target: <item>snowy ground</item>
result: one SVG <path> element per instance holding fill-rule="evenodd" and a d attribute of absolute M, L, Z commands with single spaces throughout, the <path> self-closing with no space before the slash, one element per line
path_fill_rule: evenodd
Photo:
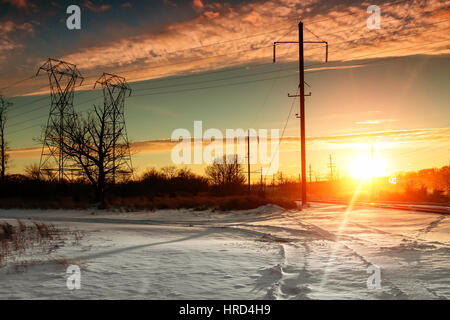
<path fill-rule="evenodd" d="M 0 299 L 200 299 L 450 299 L 450 216 L 430 213 L 358 207 L 348 210 L 342 205 L 314 203 L 311 208 L 301 211 L 285 211 L 273 205 L 247 211 L 226 213 L 165 210 L 167 211 L 126 213 L 93 211 L 80 211 L 0 210 L 0 220 L 12 223 L 17 219 L 52 222 L 58 226 L 83 231 L 85 235 L 79 244 L 68 243 L 53 253 L 31 252 L 20 258 L 29 265 L 23 272 L 14 271 L 14 261 L 9 261 L 0 271 Z M 66 285 L 66 264 L 78 264 L 81 269 L 81 290 L 69 290 Z M 381 289 L 367 289 L 367 267 L 374 264 L 381 268 Z"/>

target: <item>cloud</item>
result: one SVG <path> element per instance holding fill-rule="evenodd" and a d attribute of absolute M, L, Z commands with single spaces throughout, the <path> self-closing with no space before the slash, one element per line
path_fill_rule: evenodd
<path fill-rule="evenodd" d="M 448 142 L 448 138 L 450 134 L 450 127 L 445 128 L 428 128 L 404 130 L 391 130 L 362 133 L 358 133 L 345 135 L 325 136 L 321 137 L 311 137 L 307 138 L 307 142 L 314 144 L 350 144 L 361 143 L 378 142 L 402 144 L 406 144 L 422 142 Z M 285 140 L 295 141 L 299 139 L 296 137 L 289 137 Z"/>
<path fill-rule="evenodd" d="M 126 7 L 131 8 L 132 6 L 133 5 L 129 2 L 125 2 L 121 4 L 122 5 L 120 6 L 125 8 Z"/>
<path fill-rule="evenodd" d="M 204 6 L 202 2 L 202 0 L 193 0 L 192 7 L 196 10 L 200 11 L 203 10 Z"/>
<path fill-rule="evenodd" d="M 7 54 L 12 54 L 14 49 L 15 50 L 23 48 L 23 44 L 16 40 L 16 36 L 21 33 L 30 34 L 34 33 L 34 27 L 29 23 L 18 23 L 9 20 L 3 21 L 0 25 L 0 61 L 7 60 Z"/>
<path fill-rule="evenodd" d="M 104 12 L 110 9 L 111 7 L 111 5 L 101 4 L 103 5 L 96 6 L 90 1 L 89 0 L 85 0 L 84 5 L 84 7 L 93 12 L 98 13 Z"/>
<path fill-rule="evenodd" d="M 193 7 L 204 10 L 202 14 L 189 20 L 163 25 L 157 30 L 137 32 L 134 37 L 127 37 L 101 42 L 94 46 L 81 48 L 60 58 L 76 64 L 85 70 L 109 69 L 110 72 L 120 73 L 128 78 L 142 80 L 154 78 L 155 76 L 180 74 L 194 71 L 198 72 L 260 61 L 270 61 L 272 57 L 272 41 L 296 39 L 296 24 L 298 17 L 302 17 L 308 30 L 305 30 L 305 40 L 317 40 L 313 33 L 329 41 L 329 61 L 347 61 L 396 56 L 413 55 L 432 51 L 435 54 L 448 52 L 444 30 L 448 23 L 441 22 L 448 12 L 439 0 L 428 0 L 425 7 L 413 2 L 402 2 L 392 6 L 389 2 L 380 5 L 382 12 L 382 28 L 378 30 L 369 30 L 366 25 L 367 13 L 367 6 L 342 0 L 336 1 L 324 1 L 312 0 L 300 2 L 289 0 L 270 0 L 263 3 L 255 2 L 247 2 L 236 5 L 224 2 L 219 4 L 196 1 L 192 2 Z M 306 47 L 305 56 L 308 61 L 324 61 L 324 49 L 322 45 L 311 44 Z M 279 61 L 296 61 L 297 55 L 293 49 L 290 53 L 280 50 Z"/>
<path fill-rule="evenodd" d="M 29 23 L 18 23 L 11 21 L 3 21 L 0 25 L 0 37 L 5 37 L 10 34 L 17 31 L 23 31 L 28 33 L 32 33 L 35 31 L 34 30 L 33 26 Z"/>
<path fill-rule="evenodd" d="M 7 3 L 9 3 L 14 6 L 21 9 L 26 9 L 28 8 L 30 4 L 28 0 L 2 0 L 2 2 Z"/>
<path fill-rule="evenodd" d="M 205 11 L 203 14 L 209 19 L 213 19 L 219 16 L 220 14 L 219 12 L 211 11 Z"/>
<path fill-rule="evenodd" d="M 170 0 L 165 0 L 162 2 L 168 6 L 173 7 L 177 7 L 177 4 L 174 2 Z"/>
<path fill-rule="evenodd" d="M 377 131 L 373 132 L 327 136 L 307 137 L 307 142 L 310 146 L 314 145 L 317 146 L 326 145 L 326 149 L 331 145 L 345 147 L 351 147 L 355 144 L 365 144 L 373 142 L 382 143 L 392 143 L 405 145 L 422 142 L 429 143 L 449 143 L 448 138 L 450 135 L 450 127 L 445 128 L 428 128 L 404 130 Z M 131 145 L 132 150 L 138 154 L 159 153 L 163 153 L 170 152 L 175 145 L 179 142 L 168 139 L 159 139 L 155 140 L 151 140 L 132 142 Z M 33 148 L 15 149 L 10 150 L 11 158 L 38 158 L 40 155 L 41 147 Z M 299 137 L 288 136 L 282 138 L 281 145 L 284 149 L 288 149 L 292 146 L 297 149 L 299 141 Z M 224 137 L 224 143 L 226 142 Z"/>
<path fill-rule="evenodd" d="M 39 159 L 40 155 L 41 155 L 42 147 L 36 147 L 34 148 L 29 148 L 13 149 L 8 151 L 8 152 L 11 157 L 11 159 Z"/>
<path fill-rule="evenodd" d="M 356 121 L 355 124 L 362 125 L 375 125 L 385 123 L 394 122 L 398 120 L 390 119 L 377 119 L 375 120 L 370 120 L 360 121 Z"/>

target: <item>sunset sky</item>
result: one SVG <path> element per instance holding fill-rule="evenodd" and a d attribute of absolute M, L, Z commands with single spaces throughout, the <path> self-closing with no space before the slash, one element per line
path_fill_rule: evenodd
<path fill-rule="evenodd" d="M 300 18 L 305 24 L 305 40 L 324 40 L 329 42 L 329 63 L 324 63 L 325 49 L 320 45 L 305 45 L 305 69 L 306 91 L 313 94 L 306 99 L 307 162 L 322 179 L 328 172 L 327 163 L 331 154 L 340 173 L 350 172 L 355 158 L 368 156 L 372 147 L 375 155 L 386 163 L 386 175 L 396 172 L 448 165 L 450 158 L 450 1 L 427 0 L 389 1 L 316 0 L 220 1 L 199 0 L 189 1 L 162 0 L 144 1 L 55 1 L 0 0 L 0 92 L 14 103 L 9 115 L 6 136 L 11 149 L 10 172 L 21 172 L 26 165 L 39 162 L 40 150 L 37 140 L 49 113 L 48 79 L 44 74 L 34 77 L 40 65 L 50 57 L 76 64 L 85 80 L 75 95 L 74 106 L 76 111 L 86 111 L 102 101 L 101 91 L 91 89 L 103 71 L 120 75 L 127 79 L 134 92 L 126 101 L 126 115 L 128 135 L 135 151 L 133 162 L 139 172 L 148 167 L 170 165 L 171 133 L 178 128 L 185 128 L 192 132 L 194 120 L 202 120 L 204 129 L 215 128 L 219 129 L 278 128 L 281 132 L 290 114 L 280 148 L 280 170 L 290 175 L 298 175 L 300 163 L 299 143 L 298 102 L 287 97 L 287 93 L 295 94 L 298 83 L 298 51 L 296 45 L 282 45 L 277 50 L 277 63 L 272 63 L 272 42 L 298 40 L 297 25 Z M 68 30 L 66 26 L 66 7 L 77 3 L 81 8 L 81 30 Z M 374 30 L 367 27 L 367 7 L 374 4 L 381 8 L 381 29 Z M 203 166 L 192 166 L 195 171 L 202 172 Z"/>

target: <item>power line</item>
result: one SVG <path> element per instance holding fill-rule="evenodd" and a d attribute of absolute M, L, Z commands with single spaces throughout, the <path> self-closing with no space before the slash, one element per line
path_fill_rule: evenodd
<path fill-rule="evenodd" d="M 259 79 L 254 80 L 228 84 L 224 84 L 213 86 L 202 87 L 196 88 L 189 88 L 180 90 L 150 93 L 131 96 L 134 97 L 144 96 L 151 95 L 156 95 L 182 92 L 215 88 L 226 86 L 230 86 L 250 83 L 270 80 L 289 77 L 294 75 L 288 75 L 284 76 L 274 77 L 269 78 Z M 384 61 L 379 61 L 367 62 L 363 64 L 364 66 L 376 64 L 385 64 L 387 59 L 394 59 L 396 60 L 404 57 L 393 57 L 391 58 L 384 58 L 383 57 Z M 311 70 L 309 71 L 318 72 L 331 71 L 334 69 L 326 69 L 314 71 L 314 69 L 305 69 L 306 71 Z M 34 120 L 40 118 L 33 118 L 19 123 L 15 123 L 14 126 Z M 98 97 L 93 98 L 76 105 L 81 105 L 88 102 L 98 99 Z M 321 65 L 324 63 L 318 63 L 307 66 L 307 67 L 311 67 Z M 43 97 L 25 105 L 28 105 L 48 97 Z M 424 52 L 430 52 L 436 49 L 431 49 Z M 400 50 L 405 49 L 402 47 L 394 50 Z M 89 91 L 83 91 L 79 94 L 84 93 Z M 433 44 L 437 42 L 432 42 L 428 44 Z M 375 54 L 385 52 L 386 51 L 382 51 Z M 358 56 L 358 58 L 365 57 L 363 56 Z M 448 40 L 446 40 L 438 42 L 444 42 Z M 421 44 L 417 46 L 424 46 Z M 394 51 L 393 49 L 388 51 Z M 7 126 L 11 128 L 11 125 Z M 23 104 L 19 107 L 24 106 Z M 278 71 L 273 72 L 279 72 Z"/>
<path fill-rule="evenodd" d="M 290 77 L 295 75 L 288 75 L 284 76 L 275 77 L 259 79 L 248 81 L 238 82 L 234 83 L 211 86 L 192 88 L 188 88 L 186 89 L 169 91 L 149 93 L 137 95 L 135 95 L 132 97 L 146 96 L 163 94 L 183 92 L 214 88 L 225 86 L 233 86 L 241 84 L 245 84 L 250 83 L 264 81 L 281 78 L 285 78 Z M 391 50 L 387 50 L 374 53 L 375 54 L 380 54 L 380 53 L 396 51 L 415 47 L 439 43 L 447 41 L 450 41 L 450 39 L 440 41 L 427 43 L 428 44 L 422 44 L 406 47 L 399 48 Z M 358 56 L 355 58 L 360 58 L 373 55 L 372 53 L 367 55 Z M 318 64 L 313 64 L 306 66 L 309 67 L 320 65 L 324 63 L 316 63 Z M 343 61 L 335 61 L 339 63 L 346 62 L 347 60 Z M 309 69 L 304 69 L 307 70 Z"/>
<path fill-rule="evenodd" d="M 291 70 L 292 70 L 291 66 L 286 68 L 280 68 L 277 70 L 265 71 L 258 73 L 254 74 L 246 75 L 233 76 L 225 78 L 213 79 L 195 82 L 191 82 L 187 84 L 177 84 L 168 86 L 164 86 L 145 88 L 136 89 L 133 91 L 138 91 L 149 90 L 165 88 L 170 87 L 177 87 L 187 85 L 206 83 L 218 81 L 228 80 L 238 78 L 242 78 L 255 76 L 260 74 L 279 73 L 280 71 Z M 338 44 L 355 41 L 353 40 L 347 40 L 349 41 L 344 41 L 333 44 Z M 450 20 L 450 19 L 448 19 L 434 23 L 432 24 L 436 24 L 444 22 Z M 437 30 L 433 32 L 442 31 L 442 29 L 441 29 Z M 316 49 L 311 49 L 313 50 L 318 49 L 320 48 L 314 48 Z M 444 28 L 445 31 L 448 28 Z M 366 38 L 361 38 L 364 39 L 368 39 Z M 406 36 L 409 37 L 410 35 Z M 267 64 L 262 64 L 265 65 Z"/>
<path fill-rule="evenodd" d="M 196 82 L 196 84 L 214 81 L 218 81 L 236 78 L 240 78 L 253 76 L 255 75 L 241 75 L 237 76 L 221 79 L 207 80 Z M 289 70 L 292 68 L 286 68 L 272 71 L 264 71 L 259 74 L 277 73 L 280 71 Z M 357 40 L 369 39 L 370 37 L 365 38 L 353 39 L 335 43 L 331 43 L 334 45 L 350 42 Z M 135 89 L 135 91 L 138 91 L 154 89 L 165 88 L 165 86 L 159 86 L 161 87 L 145 88 L 139 89 Z M 445 20 L 439 21 L 435 23 L 429 24 L 427 25 L 433 25 L 441 23 L 450 20 L 449 18 Z M 235 70 L 220 70 L 213 72 L 209 72 L 214 73 L 234 71 Z M 157 81 L 169 81 L 174 79 L 172 78 L 165 79 L 160 79 L 162 80 L 157 79 Z M 433 31 L 431 32 L 436 32 L 449 29 L 445 28 Z M 178 84 L 174 85 L 167 86 L 169 87 L 178 86 L 183 86 L 183 84 Z M 409 37 L 412 35 L 406 35 L 406 36 L 398 38 L 396 40 Z M 261 66 L 268 65 L 271 63 L 263 63 L 257 66 Z M 403 29 L 401 30 L 409 30 L 415 27 L 411 27 Z M 188 76 L 182 76 L 178 78 L 190 77 Z M 314 48 L 310 50 L 315 50 L 320 48 Z M 130 79 L 130 82 L 136 80 Z M 202 76 L 206 76 L 205 74 L 201 74 Z M 358 57 L 364 57 L 363 55 Z M 397 48 L 393 50 L 398 50 Z M 189 83 L 190 85 L 194 83 Z M 242 67 L 237 68 L 241 69 Z"/>
<path fill-rule="evenodd" d="M 213 86 L 197 88 L 191 88 L 178 91 L 163 92 L 159 92 L 147 94 L 144 95 L 151 95 L 171 93 L 188 91 L 213 88 L 224 86 L 237 85 L 235 84 L 224 84 L 226 85 Z M 371 63 L 368 62 L 363 65 L 386 63 L 385 60 L 390 59 L 399 59 L 403 57 L 393 57 L 391 58 L 384 58 L 384 61 L 375 61 Z M 271 80 L 275 78 L 267 78 L 265 79 L 259 79 L 251 81 L 247 81 L 238 83 L 237 84 L 251 83 L 254 82 Z M 33 101 L 24 105 L 20 105 L 19 107 L 25 106 L 47 98 L 47 96 L 40 98 Z M 34 120 L 40 118 L 34 118 L 19 123 L 13 124 L 16 126 L 23 123 Z M 86 101 L 82 103 L 78 104 L 79 105 L 98 99 L 97 97 Z M 432 42 L 425 45 L 444 42 L 449 40 L 442 40 L 444 41 Z M 411 46 L 407 48 L 423 46 L 423 43 L 418 45 Z M 404 47 L 391 50 L 387 50 L 390 51 L 401 50 L 405 48 Z M 330 71 L 325 69 L 326 70 L 316 70 L 318 71 L 311 70 L 315 72 Z M 313 64 L 307 67 L 316 66 L 324 63 Z M 359 56 L 356 58 L 361 58 L 365 56 L 369 56 L 374 54 L 365 55 Z M 83 91 L 78 94 L 86 93 L 90 91 Z M 435 49 L 424 51 L 427 52 L 434 51 Z M 387 51 L 376 52 L 375 54 L 386 52 Z M 278 77 L 274 77 L 279 78 L 289 77 L 290 76 Z M 278 70 L 273 72 L 280 72 Z M 39 126 L 38 124 L 33 127 Z M 144 96 L 142 95 L 136 95 L 139 96 Z M 30 127 L 24 128 L 26 129 Z M 223 70 L 218 70 L 221 71 Z M 10 127 L 12 126 L 7 126 Z"/>
<path fill-rule="evenodd" d="M 43 116 L 38 117 L 34 117 L 27 120 L 22 121 L 17 123 L 14 123 L 8 126 L 10 128 L 11 126 L 15 126 L 32 121 L 38 119 L 43 118 L 48 116 L 48 114 Z M 86 100 L 83 102 L 76 104 L 78 106 L 85 104 L 92 101 L 100 99 L 100 97 L 96 97 Z M 48 107 L 48 105 L 43 105 L 29 112 L 31 112 L 36 111 L 43 108 Z M 27 113 L 29 113 L 28 111 Z"/>
<path fill-rule="evenodd" d="M 250 38 L 257 37 L 264 35 L 278 32 L 281 30 L 290 30 L 295 28 L 293 27 L 288 27 L 280 29 L 278 28 L 275 30 L 270 31 L 251 35 L 235 39 L 231 39 L 213 43 L 195 47 L 191 47 L 183 49 L 176 50 L 168 52 L 165 53 L 166 56 L 172 54 L 185 51 L 189 51 L 203 48 L 222 44 L 232 42 L 243 40 Z M 139 68 L 135 68 L 133 69 L 129 69 L 121 70 L 122 72 L 125 71 L 131 71 L 141 69 Z M 255 49 L 253 49 L 248 50 L 251 51 Z M 87 76 L 90 77 L 94 77 L 92 76 Z"/>
<path fill-rule="evenodd" d="M 286 128 L 291 116 L 294 107 L 295 101 L 296 103 L 296 99 L 295 97 L 292 101 L 290 109 L 284 125 L 282 131 L 281 136 L 278 143 L 276 153 L 274 153 L 270 162 L 269 167 L 269 169 L 272 165 L 273 159 L 274 161 L 275 154 L 279 152 L 279 148 L 284 136 Z M 299 91 L 299 87 L 297 87 L 297 90 L 295 95 L 297 95 Z M 264 183 L 266 178 L 266 176 L 264 179 Z"/>
<path fill-rule="evenodd" d="M 24 82 L 33 78 L 35 77 L 33 76 L 29 77 L 28 77 L 17 81 L 7 86 L 0 88 L 0 91 L 3 90 L 10 88 Z"/>
<path fill-rule="evenodd" d="M 187 62 L 191 62 L 203 60 L 221 56 L 225 56 L 229 54 L 220 54 L 222 55 L 217 55 L 206 57 L 188 60 L 189 61 L 181 61 L 174 63 L 162 65 L 165 66 L 179 64 Z M 263 49 L 267 47 L 261 47 L 256 49 L 247 49 L 233 52 L 234 54 L 245 52 L 253 51 Z M 359 40 L 371 38 L 370 36 L 365 38 L 361 38 L 334 43 L 332 44 L 334 45 L 342 43 L 350 42 L 355 40 Z M 353 29 L 359 26 L 345 29 L 336 32 L 323 34 L 321 35 L 327 35 L 339 33 L 344 31 Z M 142 67 L 135 68 L 122 70 L 121 69 L 121 73 L 136 70 L 142 70 Z M 448 19 L 425 25 L 428 26 L 444 22 L 450 20 Z M 194 47 L 187 49 L 183 49 L 177 50 L 179 51 L 183 51 L 196 49 L 202 47 Z M 234 40 L 225 40 L 227 41 L 217 42 L 218 43 L 207 45 L 210 46 L 226 42 L 230 42 Z M 20 83 L 34 77 L 29 77 L 16 82 Z M 237 40 L 249 38 L 256 36 L 257 35 L 247 36 L 248 37 L 238 38 Z M 310 32 L 315 36 L 320 39 L 320 37 L 309 29 L 306 29 Z M 409 28 L 404 28 L 399 31 L 408 30 L 416 27 L 413 26 Z M 227 72 L 233 70 L 219 70 L 215 72 Z M 168 79 L 156 79 L 161 81 L 172 80 L 173 78 Z M 35 92 L 35 90 L 22 94 L 22 95 Z M 130 81 L 137 81 L 140 79 L 130 79 Z M 90 85 L 86 84 L 81 86 L 82 88 Z M 268 34 L 276 31 L 270 31 L 272 32 L 262 33 L 263 34 Z M 167 74 L 159 74 L 161 77 Z M 43 86 L 36 90 L 38 90 L 47 86 Z M 292 30 L 292 27 L 288 32 L 289 34 Z M 174 51 L 168 54 L 178 52 Z M 284 28 L 283 31 L 289 28 Z M 265 65 L 265 63 L 259 65 Z M 316 48 L 310 49 L 315 50 Z M 189 76 L 194 76 L 192 75 L 186 75 Z M 15 84 L 8 86 L 10 87 Z M 395 20 L 399 20 L 394 18 L 393 18 Z M 86 77 L 90 78 L 91 76 Z"/>

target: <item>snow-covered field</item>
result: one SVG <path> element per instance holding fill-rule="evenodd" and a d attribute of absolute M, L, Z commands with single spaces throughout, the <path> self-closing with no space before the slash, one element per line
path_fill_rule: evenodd
<path fill-rule="evenodd" d="M 176 210 L 125 213 L 96 211 L 24 210 L 0 210 L 0 220 L 15 223 L 16 219 L 51 222 L 59 227 L 83 231 L 84 235 L 78 244 L 68 241 L 58 249 L 50 253 L 32 250 L 14 261 L 10 259 L 0 270 L 0 299 L 7 299 L 281 299 L 450 299 L 450 216 L 430 213 L 358 207 L 348 211 L 344 205 L 316 204 L 303 211 L 285 211 L 273 205 L 247 211 L 223 213 Z M 66 267 L 70 263 L 81 267 L 81 289 L 69 290 L 66 285 Z M 367 267 L 377 265 L 381 271 L 381 289 L 368 289 L 367 280 L 371 274 L 367 273 Z M 14 265 L 20 261 L 28 267 L 18 272 Z"/>

